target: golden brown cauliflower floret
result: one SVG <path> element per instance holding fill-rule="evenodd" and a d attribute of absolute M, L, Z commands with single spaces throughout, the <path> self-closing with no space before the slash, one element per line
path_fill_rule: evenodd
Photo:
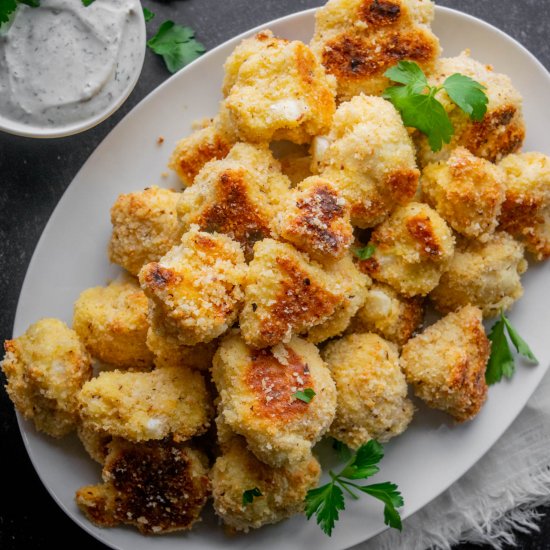
<path fill-rule="evenodd" d="M 451 230 L 437 212 L 424 203 L 413 202 L 396 210 L 391 217 L 380 225 L 373 231 L 370 243 L 376 248 L 370 259 L 360 262 L 360 266 L 376 280 L 387 283 L 400 293 L 408 297 L 427 294 L 436 287 L 442 274 L 448 267 L 453 256 L 455 240 Z"/>
<path fill-rule="evenodd" d="M 169 436 L 175 441 L 184 441 L 205 432 L 209 425 L 212 412 L 211 401 L 201 374 L 183 366 L 158 368 L 150 372 L 104 371 L 84 385 L 78 396 L 80 416 L 84 427 L 136 442 L 151 440 L 159 440 Z"/>
<path fill-rule="evenodd" d="M 436 96 L 444 106 L 454 127 L 454 134 L 449 144 L 444 144 L 441 150 L 437 152 L 432 151 L 425 135 L 416 132 L 415 138 L 418 149 L 419 164 L 423 167 L 429 163 L 447 159 L 455 147 L 463 146 L 476 156 L 496 163 L 505 156 L 520 149 L 525 136 L 525 128 L 522 111 L 522 97 L 512 84 L 508 76 L 494 72 L 492 67 L 481 63 L 471 58 L 467 50 L 456 57 L 439 59 L 428 79 L 431 86 L 441 86 L 444 80 L 453 74 L 458 73 L 468 76 L 485 86 L 485 92 L 488 97 L 487 112 L 482 120 L 474 121 L 455 104 L 451 100 L 443 89 Z"/>
<path fill-rule="evenodd" d="M 212 160 L 223 159 L 228 153 L 234 143 L 234 139 L 224 132 L 216 117 L 212 122 L 205 127 L 196 130 L 188 136 L 178 141 L 169 161 L 168 167 L 175 171 L 185 186 L 192 186 L 196 176 L 207 162 Z"/>
<path fill-rule="evenodd" d="M 351 208 L 351 220 L 354 225 L 365 228 L 374 226 L 384 220 L 397 205 L 408 203 L 414 196 L 418 188 L 419 172 L 416 166 L 414 147 L 398 113 L 390 103 L 382 98 L 360 95 L 347 102 L 340 105 L 337 111 L 329 135 L 316 138 L 313 148 L 314 161 L 321 176 L 329 180 L 339 189 Z"/>
<path fill-rule="evenodd" d="M 262 461 L 274 467 L 301 462 L 309 457 L 312 447 L 328 429 L 334 417 L 336 405 L 336 392 L 333 380 L 316 347 L 312 344 L 295 337 L 287 344 L 280 344 L 272 348 L 254 350 L 247 346 L 238 334 L 232 334 L 224 339 L 214 358 L 212 375 L 220 396 L 219 410 L 223 420 L 232 431 L 245 437 L 250 450 Z M 309 403 L 297 398 L 294 394 L 309 388 L 316 393 Z"/>
<path fill-rule="evenodd" d="M 209 162 L 197 176 L 194 185 L 184 191 L 178 204 L 178 214 L 185 230 L 195 223 L 202 230 L 210 233 L 214 232 L 226 234 L 241 244 L 247 259 L 251 259 L 254 243 L 272 235 L 270 224 L 279 203 L 288 192 L 290 183 L 280 171 L 279 163 L 275 160 L 267 147 L 258 147 L 242 143 L 234 146 L 228 156 L 223 160 Z"/>
<path fill-rule="evenodd" d="M 403 348 L 401 358 L 401 364 L 408 382 L 413 386 L 415 394 L 431 407 L 445 411 L 460 422 L 472 419 L 477 414 L 484 403 L 487 395 L 487 385 L 485 379 L 485 371 L 490 352 L 490 343 L 485 333 L 482 323 L 482 311 L 473 306 L 466 306 L 456 312 L 450 313 L 407 342 Z"/>
<path fill-rule="evenodd" d="M 438 286 L 431 292 L 430 297 L 436 308 L 445 314 L 468 304 L 476 306 L 482 310 L 484 317 L 492 317 L 498 315 L 501 309 L 506 310 L 523 295 L 523 290 L 519 276 L 527 270 L 527 263 L 524 258 L 524 247 L 505 232 L 497 232 L 485 243 L 474 241 L 459 241 L 454 257 L 448 269 L 441 278 Z"/>
<path fill-rule="evenodd" d="M 292 334 L 301 334 L 324 322 L 332 316 L 345 301 L 347 285 L 339 273 L 326 271 L 318 264 L 286 243 L 280 243 L 271 239 L 266 239 L 254 245 L 254 260 L 250 263 L 245 282 L 245 303 L 240 316 L 240 326 L 244 340 L 251 346 L 260 348 L 275 345 L 282 341 L 288 342 Z"/>
<path fill-rule="evenodd" d="M 291 194 L 286 205 L 281 210 L 275 219 L 275 226 L 278 234 L 284 239 L 290 242 L 298 249 L 309 254 L 311 258 L 321 262 L 340 259 L 344 256 L 353 239 L 353 229 L 350 222 L 348 206 L 340 191 L 327 179 L 317 176 L 312 176 L 301 182 Z"/>
<path fill-rule="evenodd" d="M 353 260 L 350 253 L 341 260 L 335 263 L 326 270 L 330 274 L 335 274 L 341 278 L 344 292 L 344 300 L 336 309 L 332 316 L 328 318 L 325 322 L 310 329 L 307 334 L 307 340 L 314 343 L 319 343 L 331 338 L 342 334 L 348 327 L 352 319 L 364 303 L 372 280 L 358 269 Z"/>
<path fill-rule="evenodd" d="M 524 243 L 526 248 L 530 252 L 539 260 L 550 258 L 550 157 L 541 153 L 531 152 L 520 154 L 513 154 L 503 159 L 500 165 L 505 170 L 506 194 L 500 219 L 500 228 L 506 230 Z"/>
<path fill-rule="evenodd" d="M 77 427 L 77 435 L 85 450 L 91 458 L 100 464 L 104 464 L 105 461 L 108 454 L 109 445 L 113 439 L 111 435 L 101 430 L 96 430 L 90 427 L 79 424 Z"/>
<path fill-rule="evenodd" d="M 146 369 L 153 366 L 153 355 L 146 346 L 146 338 L 149 325 L 148 320 L 148 299 L 135 280 L 128 278 L 124 280 L 115 280 L 106 287 L 93 287 L 81 293 L 74 306 L 73 327 L 91 355 L 104 363 L 124 369 Z"/>
<path fill-rule="evenodd" d="M 504 173 L 498 167 L 486 160 L 476 157 L 463 147 L 459 147 L 451 153 L 449 160 L 427 165 L 422 172 L 422 189 L 423 199 L 435 209 L 455 231 L 467 237 L 486 240 L 496 228 L 504 199 Z"/>
<path fill-rule="evenodd" d="M 211 367 L 213 357 L 218 345 L 218 340 L 213 340 L 206 343 L 201 343 L 191 346 L 181 344 L 178 339 L 158 329 L 150 328 L 147 334 L 147 346 L 154 356 L 154 362 L 156 367 L 183 366 L 202 371 L 208 371 Z"/>
<path fill-rule="evenodd" d="M 109 246 L 109 257 L 111 261 L 123 267 L 133 275 L 137 275 L 142 266 L 146 263 L 156 261 L 178 243 L 183 233 L 183 229 L 177 218 L 176 206 L 179 198 L 179 194 L 171 190 L 152 187 L 139 192 L 119 195 L 111 209 L 112 234 Z"/>
<path fill-rule="evenodd" d="M 151 325 L 154 329 L 178 339 L 181 344 L 192 345 L 213 340 L 227 330 L 238 317 L 243 294 L 240 286 L 244 275 L 244 257 L 239 245 L 225 235 L 204 233 L 194 226 L 182 237 L 182 244 L 173 248 L 157 262 L 153 262 L 144 266 L 139 275 L 141 285 L 150 300 L 151 316 Z"/>
<path fill-rule="evenodd" d="M 103 483 L 81 487 L 76 493 L 76 503 L 88 519 L 100 527 L 113 527 L 123 524 L 135 526 L 144 535 L 157 535 L 178 531 L 189 530 L 197 521 L 210 493 L 207 459 L 203 453 L 190 447 L 165 442 L 133 443 L 118 440 L 111 442 L 102 473 Z"/>
<path fill-rule="evenodd" d="M 377 334 L 401 347 L 410 339 L 414 332 L 422 323 L 424 314 L 423 301 L 420 297 L 407 298 L 398 294 L 392 287 L 381 283 L 374 283 L 367 291 L 365 301 L 350 324 L 349 332 L 372 332 Z"/>
<path fill-rule="evenodd" d="M 287 140 L 297 143 L 308 143 L 314 135 L 325 133 L 328 129 L 335 109 L 334 88 L 334 80 L 327 76 L 309 48 L 301 42 L 270 38 L 269 48 L 259 44 L 255 53 L 248 51 L 239 67 L 235 77 L 228 77 L 233 84 L 227 91 L 227 96 L 222 103 L 220 114 L 220 120 L 224 130 L 241 140 L 258 143 L 276 140 Z M 231 65 L 231 76 L 236 70 L 236 62 Z"/>
<path fill-rule="evenodd" d="M 312 489 L 317 485 L 321 471 L 318 461 L 311 455 L 298 463 L 276 468 L 269 466 L 260 461 L 246 448 L 246 444 L 242 438 L 233 436 L 221 456 L 217 458 L 210 474 L 212 489 L 214 510 L 229 530 L 246 531 L 277 522 L 296 514 L 303 512 L 305 499 L 308 490 Z M 243 492 L 258 488 L 262 496 L 255 497 L 251 503 L 243 506 Z"/>
<path fill-rule="evenodd" d="M 365 333 L 349 335 L 330 343 L 326 348 L 323 354 L 336 385 L 338 395 L 336 416 L 329 432 L 332 437 L 355 449 L 372 439 L 383 443 L 404 432 L 412 418 L 414 410 L 413 404 L 407 397 L 407 383 L 399 365 L 398 355 L 395 346 L 374 334 Z"/>
<path fill-rule="evenodd" d="M 431 0 L 329 0 L 324 7 L 317 10 L 315 32 L 311 45 L 312 50 L 325 67 L 328 73 L 336 77 L 338 85 L 338 99 L 347 100 L 361 92 L 372 95 L 380 95 L 390 83 L 383 73 L 401 60 L 415 61 L 425 70 L 431 69 L 440 52 L 439 41 L 431 31 L 430 26 L 434 16 L 434 6 Z"/>
<path fill-rule="evenodd" d="M 23 335 L 4 343 L 5 355 L 0 365 L 7 379 L 6 390 L 15 407 L 27 420 L 31 420 L 37 429 L 53 437 L 59 438 L 74 430 L 78 422 L 78 405 L 77 396 L 82 386 L 92 375 L 91 359 L 75 332 L 67 327 L 61 320 L 46 318 L 31 325 Z"/>

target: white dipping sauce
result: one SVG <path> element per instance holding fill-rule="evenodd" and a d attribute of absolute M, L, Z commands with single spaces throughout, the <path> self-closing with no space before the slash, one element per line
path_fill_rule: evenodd
<path fill-rule="evenodd" d="M 109 109 L 126 91 L 141 69 L 144 49 L 142 27 L 143 23 L 140 0 L 97 0 L 87 8 L 79 0 L 42 0 L 39 8 L 20 5 L 12 25 L 4 36 L 0 36 L 0 116 L 28 125 L 49 128 L 63 126 L 92 118 Z"/>

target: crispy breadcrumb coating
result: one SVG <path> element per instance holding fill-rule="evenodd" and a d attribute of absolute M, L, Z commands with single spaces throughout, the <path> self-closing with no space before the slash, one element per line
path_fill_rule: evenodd
<path fill-rule="evenodd" d="M 157 535 L 178 531 L 189 530 L 199 518 L 210 492 L 206 456 L 201 452 L 190 447 L 177 445 L 167 442 L 131 443 L 116 439 L 109 446 L 109 450 L 102 472 L 103 483 L 81 487 L 76 493 L 76 503 L 89 520 L 100 527 L 113 527 L 123 524 L 135 526 L 144 535 Z"/>
<path fill-rule="evenodd" d="M 502 213 L 500 219 L 500 228 L 506 230 L 524 243 L 527 250 L 533 254 L 537 260 L 544 260 L 550 258 L 550 158 L 542 153 L 530 152 L 521 154 L 512 154 L 502 160 L 500 166 L 505 172 L 506 198 L 502 208 Z"/>
<path fill-rule="evenodd" d="M 414 410 L 413 404 L 407 397 L 407 384 L 399 363 L 396 347 L 375 334 L 365 333 L 349 335 L 328 344 L 323 353 L 323 357 L 331 371 L 338 393 L 336 416 L 329 432 L 331 436 L 352 448 L 356 449 L 371 439 L 384 443 L 405 431 L 412 418 Z"/>
<path fill-rule="evenodd" d="M 482 324 L 482 311 L 478 308 L 468 305 L 455 312 L 450 313 L 407 342 L 403 348 L 401 358 L 401 365 L 409 383 L 413 386 L 415 394 L 431 407 L 447 412 L 459 422 L 469 420 L 476 416 L 486 399 L 487 393 L 487 385 L 485 381 L 485 372 L 490 352 L 490 344 Z"/>
<path fill-rule="evenodd" d="M 246 55 L 236 54 L 230 64 L 229 72 L 225 88 L 227 95 L 221 106 L 220 120 L 225 131 L 235 136 L 238 140 L 258 143 L 276 140 L 288 140 L 299 144 L 310 142 L 313 136 L 324 133 L 328 130 L 335 108 L 335 84 L 333 78 L 327 76 L 309 48 L 301 42 L 268 37 L 268 48 L 259 40 L 247 41 Z M 257 52 L 252 53 L 255 44 Z"/>
<path fill-rule="evenodd" d="M 419 172 L 416 166 L 414 147 L 400 116 L 392 104 L 382 98 L 360 95 L 338 106 L 329 135 L 316 138 L 313 147 L 313 159 L 319 174 L 338 187 L 351 208 L 351 220 L 354 225 L 364 228 L 372 227 L 384 220 L 398 205 L 407 204 L 414 196 L 418 188 Z"/>
<path fill-rule="evenodd" d="M 378 226 L 372 233 L 370 244 L 376 248 L 371 258 L 360 262 L 360 267 L 376 280 L 387 283 L 400 293 L 408 297 L 427 294 L 436 287 L 442 274 L 448 267 L 453 256 L 455 239 L 450 228 L 437 212 L 424 203 L 413 202 L 397 209 L 390 218 Z"/>
<path fill-rule="evenodd" d="M 244 340 L 251 346 L 260 348 L 275 345 L 281 341 L 288 342 L 293 334 L 302 334 L 330 318 L 345 301 L 347 286 L 339 272 L 329 272 L 290 245 L 269 239 L 265 239 L 254 246 L 254 260 L 250 263 L 245 282 L 245 303 L 240 316 L 240 326 Z"/>
<path fill-rule="evenodd" d="M 375 333 L 400 347 L 407 342 L 422 323 L 424 314 L 423 300 L 419 297 L 407 298 L 398 294 L 393 288 L 382 283 L 374 283 L 367 291 L 364 303 L 351 322 L 348 331 L 352 333 L 359 332 L 370 332 Z"/>
<path fill-rule="evenodd" d="M 75 429 L 78 423 L 78 406 L 77 395 L 84 383 L 92 377 L 91 358 L 75 332 L 58 319 L 44 318 L 30 326 L 24 334 L 16 338 L 4 342 L 5 355 L 0 365 L 7 379 L 6 390 L 17 411 L 34 423 L 36 429 L 56 438 L 60 438 Z"/>
<path fill-rule="evenodd" d="M 425 70 L 430 70 L 440 53 L 439 39 L 431 32 L 430 25 L 434 16 L 434 3 L 429 0 L 329 0 L 325 5 L 317 10 L 315 17 L 315 33 L 310 46 L 329 74 L 334 75 L 338 83 L 338 100 L 348 100 L 361 92 L 371 95 L 380 95 L 390 83 L 384 75 L 385 71 L 402 60 L 409 60 L 417 63 Z"/>
<path fill-rule="evenodd" d="M 124 268 L 132 274 L 137 275 L 142 266 L 146 263 L 156 261 L 178 243 L 183 233 L 183 229 L 177 218 L 176 207 L 180 195 L 174 191 L 153 186 L 143 191 L 119 195 L 111 209 L 112 236 L 109 245 L 109 259 Z"/>
<path fill-rule="evenodd" d="M 237 318 L 241 306 L 243 294 L 240 286 L 244 276 L 244 257 L 239 244 L 224 235 L 201 232 L 195 225 L 182 237 L 182 244 L 174 247 L 158 261 L 145 265 L 139 273 L 140 284 L 150 300 L 151 315 L 150 319 L 152 328 L 177 338 L 181 344 L 188 345 L 211 341 L 226 331 Z"/>
<path fill-rule="evenodd" d="M 183 366 L 158 368 L 150 372 L 104 371 L 84 385 L 78 396 L 80 416 L 84 427 L 136 442 L 151 440 L 159 440 L 169 436 L 175 441 L 185 441 L 196 435 L 204 433 L 209 426 L 212 409 L 211 401 L 201 374 Z"/>
<path fill-rule="evenodd" d="M 115 280 L 105 287 L 93 287 L 82 292 L 74 305 L 73 327 L 91 355 L 99 360 L 112 366 L 124 369 L 147 369 L 153 366 L 153 355 L 146 346 L 146 337 L 149 326 L 148 319 L 148 299 L 135 280 L 129 277 L 122 280 Z"/>
<path fill-rule="evenodd" d="M 467 237 L 485 240 L 495 231 L 505 196 L 504 172 L 489 161 L 476 157 L 463 147 L 457 147 L 451 154 L 448 160 L 426 166 L 422 173 L 422 198 L 439 213 L 454 230 Z"/>
<path fill-rule="evenodd" d="M 88 426 L 80 424 L 77 427 L 77 435 L 88 455 L 95 461 L 103 465 L 108 455 L 109 445 L 113 439 L 111 435 L 101 430 L 96 430 Z"/>
<path fill-rule="evenodd" d="M 268 147 L 258 147 L 248 144 L 242 143 L 235 145 L 227 157 L 223 160 L 209 162 L 196 177 L 194 185 L 184 191 L 179 201 L 177 209 L 184 228 L 187 229 L 195 223 L 201 230 L 226 234 L 241 244 L 246 258 L 251 260 L 254 243 L 272 235 L 271 221 L 282 200 L 289 193 L 290 181 L 281 173 L 279 163 L 273 157 Z"/>
<path fill-rule="evenodd" d="M 425 135 L 419 132 L 414 135 L 418 149 L 418 162 L 423 167 L 429 163 L 447 159 L 452 151 L 459 146 L 463 146 L 476 156 L 496 163 L 506 155 L 519 151 L 525 136 L 525 128 L 522 110 L 522 97 L 512 84 L 510 78 L 504 74 L 496 73 L 490 65 L 485 65 L 471 58 L 468 50 L 456 57 L 439 59 L 428 79 L 431 86 L 441 86 L 446 79 L 453 74 L 458 73 L 468 76 L 483 85 L 488 99 L 487 111 L 482 121 L 474 121 L 451 100 L 445 90 L 441 90 L 436 96 L 446 109 L 454 128 L 454 133 L 449 144 L 443 144 L 441 151 L 433 152 Z"/>
<path fill-rule="evenodd" d="M 295 514 L 303 513 L 305 498 L 308 490 L 312 489 L 317 485 L 321 470 L 319 463 L 312 455 L 295 464 L 275 468 L 267 465 L 257 459 L 246 447 L 245 441 L 239 437 L 233 436 L 222 455 L 218 457 L 210 473 L 212 488 L 214 510 L 229 530 L 242 531 L 246 532 L 250 529 L 255 529 L 267 524 L 276 523 Z M 251 503 L 243 506 L 243 492 L 258 488 L 262 496 L 255 497 Z"/>
<path fill-rule="evenodd" d="M 317 176 L 312 176 L 301 182 L 290 195 L 286 207 L 281 209 L 274 222 L 278 234 L 284 239 L 290 242 L 298 249 L 309 254 L 312 259 L 322 262 L 341 259 L 349 248 L 353 239 L 353 229 L 350 222 L 349 208 L 340 191 L 327 179 Z"/>
<path fill-rule="evenodd" d="M 523 288 L 519 277 L 527 270 L 527 263 L 524 257 L 524 247 L 505 232 L 498 231 L 486 242 L 460 240 L 454 257 L 447 271 L 443 274 L 437 287 L 431 292 L 430 297 L 436 308 L 443 313 L 448 313 L 468 304 L 475 306 L 482 310 L 484 317 L 492 317 L 498 315 L 500 311 L 509 309 L 513 303 L 523 295 Z"/>
<path fill-rule="evenodd" d="M 272 348 L 257 350 L 248 347 L 238 334 L 231 334 L 223 340 L 214 358 L 212 375 L 220 396 L 219 410 L 223 420 L 232 431 L 246 438 L 248 446 L 258 459 L 274 467 L 301 462 L 309 457 L 312 447 L 328 429 L 333 420 L 336 407 L 336 391 L 330 373 L 314 345 L 296 337 L 287 344 L 280 344 Z M 307 403 L 297 398 L 294 393 L 311 388 L 317 394 Z"/>

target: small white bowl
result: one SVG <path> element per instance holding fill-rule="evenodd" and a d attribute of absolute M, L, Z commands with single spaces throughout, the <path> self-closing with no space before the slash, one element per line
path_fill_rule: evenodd
<path fill-rule="evenodd" d="M 37 124 L 22 122 L 9 118 L 0 113 L 0 130 L 15 135 L 36 138 L 55 138 L 73 135 L 89 129 L 102 122 L 117 110 L 123 104 L 134 88 L 138 80 L 142 70 L 145 57 L 146 45 L 146 36 L 145 19 L 140 2 L 136 1 L 137 8 L 136 13 L 139 27 L 137 41 L 141 48 L 136 52 L 135 65 L 127 84 L 112 100 L 107 106 L 91 116 L 87 116 L 79 120 L 65 123 L 60 122 L 59 125 L 45 126 Z"/>

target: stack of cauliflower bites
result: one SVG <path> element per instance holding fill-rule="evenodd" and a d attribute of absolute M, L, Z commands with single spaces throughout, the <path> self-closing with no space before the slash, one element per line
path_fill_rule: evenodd
<path fill-rule="evenodd" d="M 519 152 L 525 135 L 520 96 L 508 78 L 464 54 L 442 59 L 438 40 L 430 28 L 435 8 L 430 0 L 331 0 L 317 12 L 315 33 L 310 45 L 280 38 L 266 30 L 241 42 L 226 61 L 220 112 L 178 143 L 168 164 L 182 180 L 183 192 L 154 187 L 119 196 L 112 207 L 109 258 L 126 272 L 106 286 L 84 290 L 75 304 L 72 328 L 55 319 L 41 319 L 21 336 L 6 342 L 2 368 L 7 378 L 7 391 L 17 409 L 41 431 L 56 438 L 75 430 L 89 456 L 102 465 L 102 483 L 75 489 L 78 506 L 98 526 L 132 525 L 146 535 L 191 529 L 209 498 L 227 530 L 246 531 L 303 512 L 306 493 L 317 485 L 321 470 L 313 448 L 324 437 L 331 436 L 355 450 L 373 438 L 383 443 L 405 431 L 421 401 L 462 422 L 474 418 L 487 398 L 485 371 L 491 348 L 482 321 L 510 308 L 522 295 L 521 275 L 527 269 L 526 250 L 534 261 L 550 257 L 550 159 L 539 153 Z M 456 130 L 451 142 L 434 154 L 423 134 L 405 126 L 394 105 L 381 97 L 389 82 L 383 73 L 402 59 L 419 63 L 432 86 L 458 71 L 485 85 L 489 105 L 483 120 L 471 121 L 440 89 L 437 93 Z M 431 304 L 441 317 L 424 329 L 425 308 Z M 408 385 L 420 401 L 413 405 Z"/>

